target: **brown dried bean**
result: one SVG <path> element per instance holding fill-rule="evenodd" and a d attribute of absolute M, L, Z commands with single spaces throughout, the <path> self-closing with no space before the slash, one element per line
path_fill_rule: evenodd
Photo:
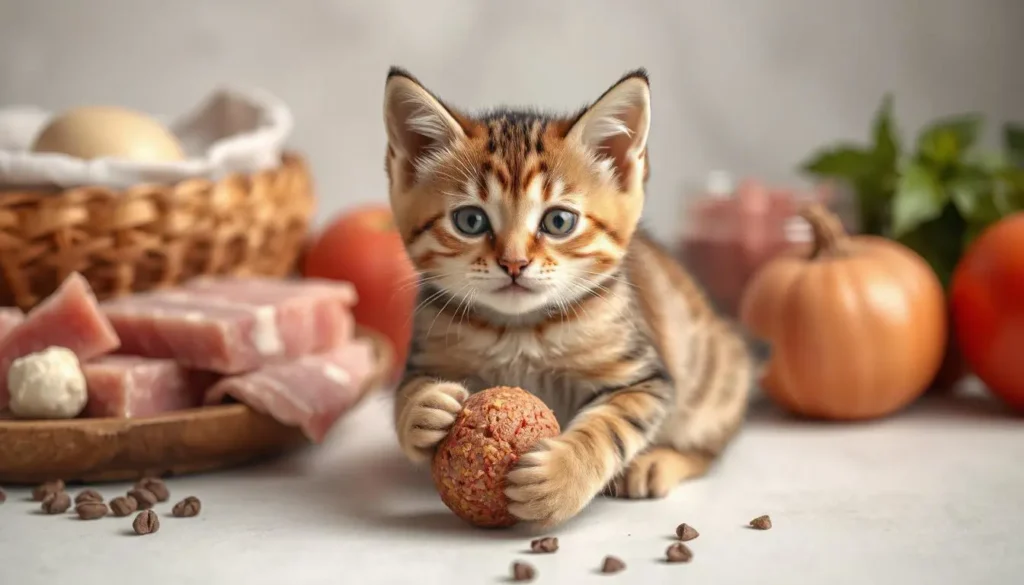
<path fill-rule="evenodd" d="M 127 495 L 132 497 L 136 502 L 139 510 L 147 510 L 153 507 L 158 502 L 157 498 L 153 493 L 146 489 L 140 488 L 136 488 L 127 492 Z"/>
<path fill-rule="evenodd" d="M 602 573 L 616 573 L 626 569 L 626 564 L 621 559 L 609 555 L 604 558 L 601 569 Z"/>
<path fill-rule="evenodd" d="M 536 571 L 533 566 L 523 562 L 518 561 L 513 563 L 512 568 L 512 579 L 515 581 L 532 581 L 536 575 Z"/>
<path fill-rule="evenodd" d="M 666 552 L 666 560 L 670 563 L 687 563 L 691 561 L 693 557 L 692 551 L 684 544 L 681 542 L 677 542 L 669 546 Z"/>
<path fill-rule="evenodd" d="M 76 505 L 76 512 L 81 520 L 95 520 L 106 516 L 109 511 L 108 506 L 104 502 L 90 501 L 85 501 Z"/>
<path fill-rule="evenodd" d="M 557 551 L 559 547 L 558 537 L 545 537 L 531 541 L 530 546 L 531 551 L 535 553 L 552 553 Z"/>
<path fill-rule="evenodd" d="M 131 496 L 119 496 L 111 500 L 110 504 L 110 508 L 113 514 L 118 517 L 125 517 L 137 511 L 138 507 L 137 501 Z"/>
<path fill-rule="evenodd" d="M 170 497 L 170 493 L 164 481 L 155 477 L 146 477 L 139 480 L 134 487 L 137 489 L 143 489 L 152 493 L 158 502 L 166 502 Z"/>
<path fill-rule="evenodd" d="M 768 530 L 772 528 L 772 523 L 770 517 L 767 515 L 762 515 L 750 521 L 749 525 L 753 528 L 759 530 Z"/>
<path fill-rule="evenodd" d="M 33 500 L 41 502 L 48 496 L 55 493 L 64 491 L 65 487 L 63 480 L 57 480 L 49 481 L 41 484 L 34 488 L 32 494 Z"/>
<path fill-rule="evenodd" d="M 133 522 L 133 529 L 136 534 L 145 535 L 153 533 L 159 530 L 160 523 L 157 514 L 151 510 L 144 510 L 136 516 Z"/>
<path fill-rule="evenodd" d="M 60 491 L 61 492 L 52 493 L 46 496 L 41 505 L 41 508 L 44 513 L 52 515 L 64 513 L 71 507 L 71 498 L 66 492 Z"/>
<path fill-rule="evenodd" d="M 190 496 L 174 505 L 172 509 L 172 515 L 181 518 L 197 516 L 201 510 L 201 502 L 196 496 Z"/>
<path fill-rule="evenodd" d="M 85 502 L 103 502 L 104 500 L 103 496 L 95 490 L 91 489 L 85 489 L 77 494 L 74 500 L 75 504 L 79 504 Z"/>
<path fill-rule="evenodd" d="M 692 540 L 699 536 L 699 532 L 691 526 L 685 523 L 682 523 L 677 527 L 676 532 L 677 537 L 680 541 L 684 542 Z"/>

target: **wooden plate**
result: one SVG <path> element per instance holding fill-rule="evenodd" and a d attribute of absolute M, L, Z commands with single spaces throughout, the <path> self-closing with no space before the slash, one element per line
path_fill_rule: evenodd
<path fill-rule="evenodd" d="M 153 417 L 130 419 L 107 418 L 54 421 L 0 420 L 0 484 L 33 484 L 54 479 L 86 483 L 133 480 L 146 475 L 176 475 L 197 473 L 230 467 L 281 454 L 310 443 L 298 428 L 286 426 L 242 404 L 228 404 L 179 411 Z M 386 380 L 392 364 L 393 354 L 387 341 L 376 333 L 359 329 L 357 336 L 370 339 L 374 345 L 376 361 L 373 375 L 360 390 L 359 400 Z"/>

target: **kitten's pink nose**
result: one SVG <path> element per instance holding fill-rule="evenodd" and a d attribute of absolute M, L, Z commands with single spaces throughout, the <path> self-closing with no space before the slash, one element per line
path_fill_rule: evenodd
<path fill-rule="evenodd" d="M 514 278 L 520 275 L 521 272 L 529 265 L 530 261 L 525 259 L 517 259 L 501 258 L 497 261 L 499 265 L 506 273 Z"/>

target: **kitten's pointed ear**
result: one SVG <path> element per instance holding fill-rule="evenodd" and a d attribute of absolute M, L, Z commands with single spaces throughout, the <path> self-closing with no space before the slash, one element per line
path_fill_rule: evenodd
<path fill-rule="evenodd" d="M 442 150 L 455 141 L 465 137 L 465 132 L 451 112 L 412 76 L 404 70 L 393 68 L 389 71 L 385 89 L 384 116 L 389 145 L 415 167 L 421 167 L 432 152 Z"/>
<path fill-rule="evenodd" d="M 609 89 L 577 118 L 566 135 L 567 139 L 577 141 L 600 157 L 610 162 L 623 188 L 633 185 L 636 180 L 643 181 L 646 161 L 645 153 L 650 124 L 650 91 L 646 71 L 638 70 L 628 74 Z"/>

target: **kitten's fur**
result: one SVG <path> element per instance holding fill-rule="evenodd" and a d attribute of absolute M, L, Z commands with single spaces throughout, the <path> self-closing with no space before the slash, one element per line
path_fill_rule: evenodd
<path fill-rule="evenodd" d="M 637 228 L 644 199 L 650 108 L 649 82 L 644 70 L 628 73 L 589 107 L 568 118 L 505 109 L 475 117 L 448 107 L 404 70 L 391 69 L 386 84 L 384 110 L 388 139 L 386 163 L 393 211 L 410 257 L 422 276 L 407 370 L 396 395 L 395 417 L 400 446 L 412 461 L 426 461 L 444 436 L 469 393 L 497 385 L 519 386 L 537 395 L 556 412 L 564 432 L 525 455 L 506 480 L 511 513 L 523 520 L 550 526 L 572 518 L 605 488 L 614 496 L 636 498 L 663 497 L 682 480 L 701 475 L 739 429 L 758 364 L 742 335 L 717 316 L 688 273 Z M 474 208 L 485 212 L 491 228 L 473 236 L 482 216 Z M 514 282 L 529 289 L 500 290 Z M 575 213 L 575 230 L 566 230 Z"/>

